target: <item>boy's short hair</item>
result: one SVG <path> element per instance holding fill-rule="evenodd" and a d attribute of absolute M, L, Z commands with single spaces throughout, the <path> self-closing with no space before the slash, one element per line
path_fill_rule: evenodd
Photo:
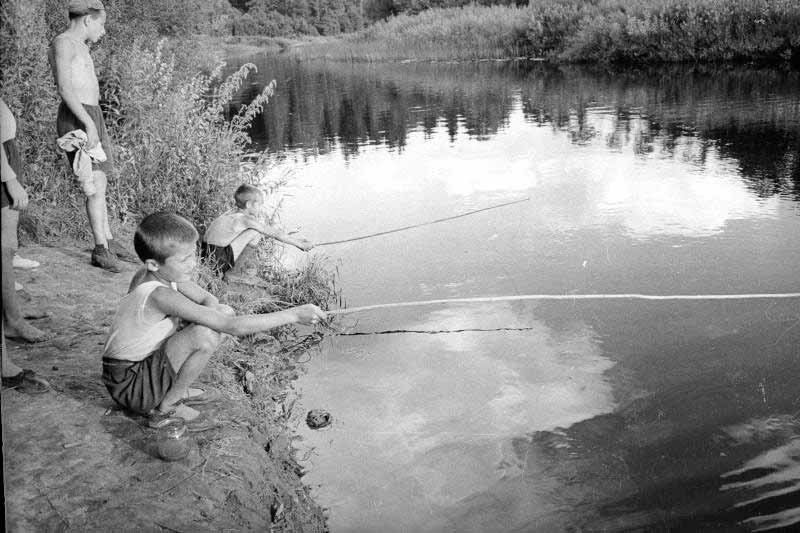
<path fill-rule="evenodd" d="M 105 11 L 104 5 L 102 4 L 101 0 L 70 0 L 68 6 L 69 19 L 73 19 L 89 15 L 93 18 L 97 18 L 101 12 Z"/>
<path fill-rule="evenodd" d="M 245 208 L 247 202 L 262 194 L 262 191 L 256 187 L 248 184 L 242 184 L 237 189 L 234 194 L 235 203 L 238 208 Z"/>
<path fill-rule="evenodd" d="M 173 254 L 176 244 L 184 244 L 197 242 L 199 235 L 194 226 L 186 219 L 174 213 L 163 211 L 148 215 L 139 223 L 134 236 L 134 248 L 142 263 L 151 258 L 161 264 Z"/>

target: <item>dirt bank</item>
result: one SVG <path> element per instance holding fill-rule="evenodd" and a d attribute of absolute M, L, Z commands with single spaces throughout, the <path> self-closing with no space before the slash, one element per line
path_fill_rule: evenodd
<path fill-rule="evenodd" d="M 195 435 L 195 446 L 187 459 L 168 463 L 155 457 L 151 431 L 115 407 L 100 380 L 100 352 L 116 305 L 136 267 L 126 264 L 127 271 L 117 276 L 89 266 L 89 249 L 37 247 L 24 247 L 24 256 L 40 261 L 43 265 L 35 271 L 16 271 L 24 287 L 25 309 L 46 309 L 51 316 L 33 323 L 57 335 L 53 340 L 37 345 L 8 342 L 11 357 L 24 368 L 30 368 L 50 381 L 53 391 L 36 397 L 11 390 L 2 391 L 3 473 L 6 504 L 6 531 L 53 530 L 117 530 L 216 531 L 221 530 L 324 531 L 323 511 L 310 499 L 291 451 L 291 437 L 277 420 L 287 419 L 292 409 L 286 405 L 296 360 L 281 354 L 274 345 L 270 381 L 261 383 L 258 394 L 245 394 L 235 362 L 250 346 L 228 338 L 216 363 L 209 368 L 201 380 L 223 391 L 225 399 L 208 410 L 222 423 L 222 428 Z"/>

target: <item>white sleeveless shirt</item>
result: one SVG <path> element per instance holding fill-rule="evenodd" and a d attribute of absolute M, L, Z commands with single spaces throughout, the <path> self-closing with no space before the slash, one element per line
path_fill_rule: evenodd
<path fill-rule="evenodd" d="M 112 323 L 107 341 L 104 348 L 103 357 L 131 361 L 140 361 L 146 358 L 159 347 L 177 330 L 179 318 L 166 316 L 155 322 L 147 321 L 144 315 L 145 305 L 149 296 L 157 288 L 166 286 L 162 283 L 157 281 L 149 281 L 139 285 L 122 299 Z M 177 290 L 173 282 L 171 289 Z"/>

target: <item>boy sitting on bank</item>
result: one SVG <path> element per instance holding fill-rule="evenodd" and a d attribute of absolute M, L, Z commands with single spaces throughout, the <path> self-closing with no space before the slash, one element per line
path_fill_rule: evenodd
<path fill-rule="evenodd" d="M 134 276 L 128 293 L 121 301 L 113 321 L 103 353 L 103 381 L 114 400 L 128 410 L 150 416 L 150 427 L 157 427 L 171 417 L 182 417 L 192 428 L 192 421 L 198 421 L 195 430 L 204 429 L 198 411 L 189 406 L 202 404 L 217 398 L 215 392 L 189 387 L 198 377 L 219 345 L 221 332 L 239 336 L 265 331 L 290 323 L 315 324 L 327 316 L 322 310 L 311 304 L 267 314 L 235 316 L 233 311 L 191 280 L 196 263 L 197 230 L 185 219 L 172 213 L 160 212 L 149 215 L 139 224 L 134 237 L 134 247 L 145 267 Z"/>
<path fill-rule="evenodd" d="M 210 259 L 212 268 L 224 274 L 226 279 L 231 275 L 240 275 L 243 266 L 254 253 L 263 235 L 305 251 L 311 250 L 315 246 L 306 239 L 292 237 L 275 228 L 262 224 L 258 217 L 263 208 L 265 197 L 261 190 L 251 185 L 243 184 L 236 189 L 234 196 L 236 208 L 219 216 L 208 226 L 201 244 L 201 254 L 204 259 Z"/>

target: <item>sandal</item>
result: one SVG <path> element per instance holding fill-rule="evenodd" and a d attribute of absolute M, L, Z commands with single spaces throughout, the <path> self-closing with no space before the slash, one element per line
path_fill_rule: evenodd
<path fill-rule="evenodd" d="M 193 406 L 204 405 L 218 400 L 221 398 L 221 394 L 215 389 L 205 389 L 201 387 L 191 387 L 186 392 L 187 396 L 192 388 L 203 391 L 199 394 L 188 396 L 178 401 L 177 403 L 189 406 Z"/>
<path fill-rule="evenodd" d="M 50 312 L 44 310 L 34 309 L 30 309 L 23 312 L 23 319 L 34 320 L 41 319 L 51 317 Z"/>
<path fill-rule="evenodd" d="M 162 412 L 154 408 L 149 414 L 148 412 L 146 422 L 147 426 L 153 429 L 158 429 L 181 419 L 173 415 L 174 410 L 167 412 Z"/>
<path fill-rule="evenodd" d="M 184 421 L 188 432 L 201 432 L 216 428 L 220 425 L 217 421 L 208 417 L 185 405 L 177 404 L 166 413 L 155 409 L 148 415 L 148 426 L 154 429 L 157 429 L 178 420 Z"/>
<path fill-rule="evenodd" d="M 51 389 L 47 381 L 37 376 L 33 370 L 25 369 L 15 376 L 7 377 L 2 377 L 2 387 L 15 390 L 28 394 L 39 394 L 47 392 Z"/>

